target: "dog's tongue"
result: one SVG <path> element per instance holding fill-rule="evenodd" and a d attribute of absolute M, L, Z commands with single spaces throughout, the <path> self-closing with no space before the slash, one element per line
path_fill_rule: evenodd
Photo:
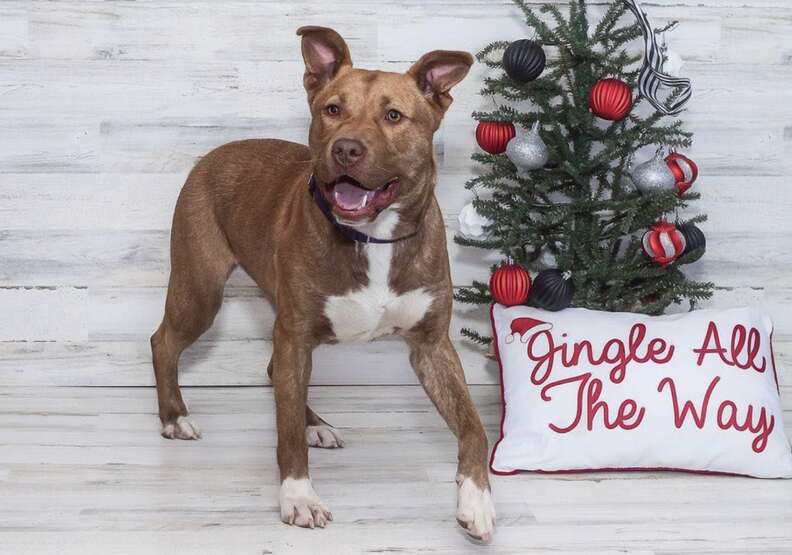
<path fill-rule="evenodd" d="M 345 210 L 357 210 L 366 207 L 375 196 L 376 192 L 367 190 L 347 182 L 340 182 L 335 185 L 334 190 L 334 198 L 339 207 Z"/>

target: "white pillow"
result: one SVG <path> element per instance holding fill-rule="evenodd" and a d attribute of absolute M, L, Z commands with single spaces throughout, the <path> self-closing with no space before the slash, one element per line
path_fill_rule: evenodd
<path fill-rule="evenodd" d="M 492 324 L 500 363 L 503 403 L 500 438 L 494 447 L 489 466 L 495 474 L 509 474 L 519 471 L 565 471 L 627 469 L 660 469 L 726 473 L 768 478 L 792 477 L 792 453 L 786 436 L 771 343 L 772 325 L 768 317 L 752 309 L 706 310 L 656 317 L 627 313 L 610 313 L 579 309 L 550 312 L 523 306 L 492 306 Z"/>

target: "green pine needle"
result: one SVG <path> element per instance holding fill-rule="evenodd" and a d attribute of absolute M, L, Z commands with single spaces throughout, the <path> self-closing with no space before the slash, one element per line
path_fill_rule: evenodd
<path fill-rule="evenodd" d="M 552 253 L 557 268 L 571 271 L 575 289 L 574 306 L 603 310 L 661 314 L 671 305 L 686 302 L 691 306 L 712 296 L 715 284 L 688 280 L 681 268 L 701 258 L 701 250 L 686 253 L 665 269 L 653 263 L 641 250 L 641 235 L 660 218 L 677 221 L 676 214 L 701 196 L 692 189 L 682 196 L 672 192 L 649 195 L 638 194 L 627 173 L 637 149 L 685 150 L 692 145 L 692 136 L 680 120 L 654 112 L 645 116 L 646 100 L 636 93 L 633 110 L 625 120 L 608 124 L 592 115 L 588 105 L 588 92 L 599 78 L 617 76 L 636 90 L 643 53 L 630 43 L 641 36 L 641 29 L 622 0 L 612 0 L 601 20 L 590 22 L 583 0 L 571 0 L 565 10 L 553 3 L 536 8 L 524 0 L 513 0 L 525 18 L 527 35 L 541 42 L 549 57 L 543 75 L 529 83 L 516 83 L 503 72 L 501 57 L 509 42 L 497 41 L 485 46 L 476 57 L 492 71 L 482 84 L 481 94 L 496 100 L 493 110 L 472 113 L 476 121 L 511 121 L 519 128 L 528 129 L 537 119 L 542 125 L 542 137 L 558 166 L 553 169 L 539 169 L 522 178 L 506 156 L 476 152 L 471 156 L 481 169 L 465 186 L 480 195 L 473 201 L 477 211 L 492 221 L 485 238 L 454 237 L 459 245 L 497 251 L 536 272 L 542 268 L 543 252 Z M 492 302 L 487 284 L 482 281 L 456 290 L 455 299 L 461 303 L 486 304 Z M 466 328 L 461 334 L 475 342 L 487 344 L 491 339 Z M 706 216 L 698 213 L 677 224 L 705 222 Z M 672 102 L 680 92 L 668 95 Z"/>

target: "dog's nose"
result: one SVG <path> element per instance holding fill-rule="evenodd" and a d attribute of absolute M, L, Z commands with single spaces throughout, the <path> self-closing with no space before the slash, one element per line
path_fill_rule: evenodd
<path fill-rule="evenodd" d="M 343 167 L 351 167 L 361 160 L 365 156 L 366 148 L 361 142 L 353 139 L 339 139 L 333 144 L 332 151 L 333 156 L 337 163 Z"/>

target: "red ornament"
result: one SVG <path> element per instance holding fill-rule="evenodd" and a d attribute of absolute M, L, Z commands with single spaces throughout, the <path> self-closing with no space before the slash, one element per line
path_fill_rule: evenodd
<path fill-rule="evenodd" d="M 684 235 L 672 224 L 664 220 L 661 220 L 653 225 L 644 235 L 642 239 L 642 246 L 645 253 L 648 256 L 657 264 L 664 267 L 670 264 L 680 256 L 684 252 L 686 243 Z"/>
<path fill-rule="evenodd" d="M 476 138 L 479 145 L 482 149 L 491 154 L 500 154 L 505 152 L 507 144 L 516 134 L 514 125 L 510 122 L 501 122 L 483 121 L 478 124 L 476 131 Z"/>
<path fill-rule="evenodd" d="M 671 153 L 665 159 L 668 166 L 674 175 L 676 182 L 676 187 L 679 195 L 684 194 L 693 184 L 697 178 L 698 174 L 698 167 L 694 162 L 685 156 L 677 153 Z"/>
<path fill-rule="evenodd" d="M 606 78 L 596 82 L 592 88 L 589 95 L 589 105 L 593 113 L 597 116 L 607 120 L 616 121 L 624 119 L 632 108 L 633 103 L 631 87 L 621 80 L 614 78 Z"/>
<path fill-rule="evenodd" d="M 490 279 L 489 286 L 491 294 L 494 300 L 499 303 L 506 306 L 514 306 L 526 303 L 531 285 L 531 279 L 529 273 L 520 265 L 511 263 L 507 263 L 498 267 L 492 275 Z"/>

